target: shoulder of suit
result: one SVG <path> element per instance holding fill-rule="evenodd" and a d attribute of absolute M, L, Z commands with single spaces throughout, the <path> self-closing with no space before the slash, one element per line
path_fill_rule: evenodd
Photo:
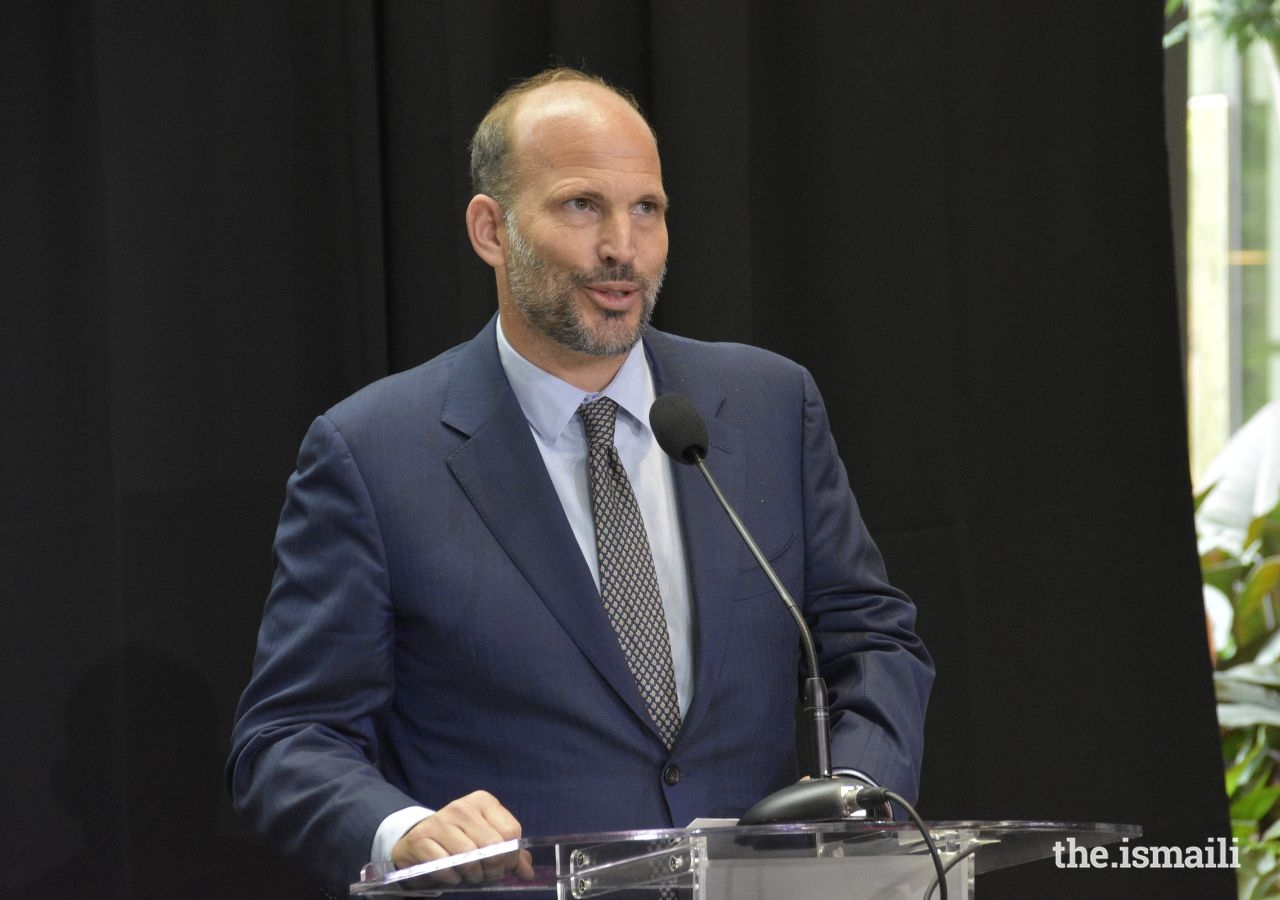
<path fill-rule="evenodd" d="M 759 377 L 794 377 L 805 368 L 788 358 L 770 350 L 742 343 L 705 341 L 675 335 L 651 328 L 646 338 L 656 354 L 671 354 L 682 358 L 695 360 L 720 372 L 749 374 Z"/>

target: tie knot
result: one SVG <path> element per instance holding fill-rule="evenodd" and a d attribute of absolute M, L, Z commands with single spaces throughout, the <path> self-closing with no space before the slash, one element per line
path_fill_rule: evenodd
<path fill-rule="evenodd" d="M 618 406 L 611 398 L 603 396 L 579 406 L 578 413 L 584 424 L 589 443 L 592 448 L 613 446 L 616 417 Z"/>

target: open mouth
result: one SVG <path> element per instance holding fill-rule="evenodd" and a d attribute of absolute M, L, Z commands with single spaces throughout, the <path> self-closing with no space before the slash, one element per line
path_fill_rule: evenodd
<path fill-rule="evenodd" d="M 612 306 L 627 303 L 638 293 L 636 286 L 628 284 L 607 283 L 609 284 L 594 284 L 585 286 L 596 301 Z"/>

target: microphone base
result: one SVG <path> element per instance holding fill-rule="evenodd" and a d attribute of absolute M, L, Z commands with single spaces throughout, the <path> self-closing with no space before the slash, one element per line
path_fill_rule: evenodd
<path fill-rule="evenodd" d="M 845 821 L 857 818 L 892 818 L 886 804 L 871 810 L 865 810 L 857 801 L 858 792 L 869 786 L 862 782 L 842 775 L 797 782 L 773 793 L 757 803 L 738 820 L 739 825 L 802 824 Z"/>

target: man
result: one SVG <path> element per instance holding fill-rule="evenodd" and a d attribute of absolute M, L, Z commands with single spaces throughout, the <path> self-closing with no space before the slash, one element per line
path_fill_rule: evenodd
<path fill-rule="evenodd" d="M 377 382 L 316 419 L 304 442 L 276 537 L 277 572 L 263 622 L 254 674 L 241 702 L 227 775 L 236 805 L 276 844 L 341 892 L 370 856 L 404 866 L 519 836 L 684 825 L 697 816 L 735 816 L 796 777 L 794 713 L 801 663 L 794 624 L 694 470 L 669 464 L 650 433 L 646 414 L 655 395 L 685 393 L 709 422 L 709 464 L 814 627 L 832 696 L 834 762 L 911 797 L 916 791 L 931 662 L 914 632 L 911 602 L 886 582 L 880 557 L 860 520 L 815 387 L 805 370 L 763 350 L 686 341 L 646 328 L 666 266 L 666 199 L 654 134 L 628 97 L 581 72 L 556 68 L 510 90 L 491 108 L 472 142 L 473 197 L 465 217 L 474 251 L 495 270 L 499 314 L 477 338 L 418 368 Z"/>

